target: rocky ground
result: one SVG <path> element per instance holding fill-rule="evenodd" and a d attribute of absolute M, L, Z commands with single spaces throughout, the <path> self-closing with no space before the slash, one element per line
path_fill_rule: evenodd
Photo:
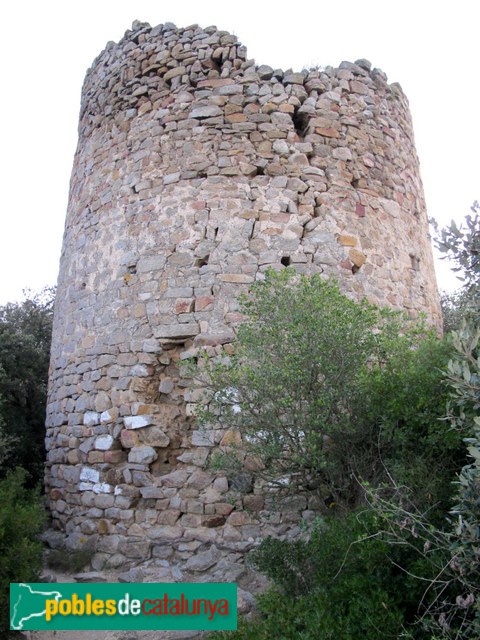
<path fill-rule="evenodd" d="M 66 631 L 27 631 L 19 634 L 19 638 L 27 640 L 180 640 L 194 638 L 199 639 L 204 638 L 204 633 L 200 631 L 104 631 L 86 630 L 82 631 L 70 630 Z M 88 572 L 73 574 L 60 573 L 50 571 L 41 576 L 41 581 L 54 583 L 71 582 L 89 582 L 93 583 L 104 582 L 196 582 L 195 575 L 183 574 L 181 579 L 175 579 L 174 572 L 167 576 L 163 571 L 155 572 L 154 568 L 148 564 L 135 567 L 127 571 L 119 572 Z M 248 615 L 254 607 L 254 597 L 252 593 L 264 587 L 266 583 L 261 576 L 251 571 L 246 570 L 241 580 L 244 587 L 248 585 L 248 591 L 238 585 L 237 598 L 237 608 L 239 615 Z"/>

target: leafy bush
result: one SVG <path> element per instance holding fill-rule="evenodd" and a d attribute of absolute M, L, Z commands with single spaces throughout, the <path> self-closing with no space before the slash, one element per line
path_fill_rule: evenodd
<path fill-rule="evenodd" d="M 382 473 L 372 472 L 373 489 L 365 488 L 372 509 L 362 514 L 338 515 L 313 531 L 310 540 L 291 543 L 267 539 L 252 556 L 253 565 L 273 579 L 274 587 L 259 598 L 259 613 L 254 621 L 241 623 L 238 632 L 221 636 L 245 640 L 276 638 L 359 640 L 390 637 L 420 640 L 464 640 L 480 638 L 480 332 L 477 315 L 480 304 L 480 205 L 474 204 L 473 215 L 466 218 L 466 228 L 451 227 L 443 231 L 438 243 L 443 251 L 452 256 L 466 284 L 459 296 L 461 307 L 452 320 L 456 330 L 449 341 L 441 341 L 421 330 L 417 334 L 403 327 L 396 334 L 392 329 L 399 317 L 388 318 L 383 326 L 374 323 L 378 343 L 365 368 L 360 360 L 354 373 L 353 392 L 346 395 L 352 404 L 339 404 L 341 419 L 331 431 L 321 429 L 334 444 L 336 461 L 353 472 L 363 469 L 365 460 L 386 469 L 381 486 Z M 241 387 L 234 386 L 226 399 L 235 410 L 228 417 L 241 425 L 250 406 L 242 403 Z M 444 520 L 451 489 L 449 485 L 453 472 L 464 465 L 456 480 L 456 503 Z M 465 465 L 462 437 L 467 445 L 471 460 Z M 251 412 L 248 416 L 254 424 L 258 414 Z M 370 456 L 377 438 L 377 456 Z M 356 402 L 360 388 L 364 405 Z M 340 447 L 342 437 L 351 451 Z M 325 473 L 325 466 L 320 465 L 317 474 Z M 281 411 L 275 424 L 281 424 Z"/>
<path fill-rule="evenodd" d="M 317 276 L 298 276 L 288 268 L 279 273 L 268 272 L 265 280 L 254 284 L 250 297 L 243 300 L 242 310 L 247 320 L 239 326 L 234 356 L 200 360 L 197 371 L 201 383 L 207 386 L 206 404 L 199 416 L 204 427 L 216 422 L 241 434 L 241 445 L 228 445 L 214 461 L 217 468 L 224 468 L 234 476 L 246 468 L 257 478 L 281 489 L 318 491 L 324 497 L 333 496 L 335 504 L 350 509 L 362 499 L 358 478 L 372 481 L 385 475 L 385 463 L 394 462 L 399 469 L 412 463 L 412 451 L 421 452 L 416 474 L 427 480 L 424 493 L 434 502 L 441 486 L 450 482 L 455 457 L 452 453 L 462 442 L 458 435 L 445 447 L 445 431 L 439 422 L 446 399 L 446 390 L 441 383 L 441 369 L 446 367 L 450 347 L 419 321 L 413 324 L 400 314 L 378 309 L 364 301 L 357 303 L 341 293 L 336 283 Z"/>
<path fill-rule="evenodd" d="M 94 550 L 89 548 L 83 548 L 78 550 L 52 549 L 47 552 L 45 560 L 47 566 L 53 570 L 68 573 L 77 573 L 90 563 L 94 554 Z"/>
<path fill-rule="evenodd" d="M 325 524 L 315 528 L 309 541 L 291 543 L 268 539 L 252 554 L 252 564 L 271 578 L 275 586 L 258 598 L 259 615 L 252 621 L 241 623 L 238 632 L 219 636 L 226 638 L 241 640 L 269 638 L 317 640 L 378 640 L 390 637 L 430 638 L 420 630 L 414 635 L 410 623 L 415 620 L 417 603 L 421 594 L 421 585 L 388 561 L 389 555 L 397 562 L 406 562 L 410 552 L 400 547 L 393 549 L 379 536 L 372 512 L 365 511 L 342 518 L 329 518 Z"/>
<path fill-rule="evenodd" d="M 445 382 L 445 371 L 453 351 L 451 340 L 442 340 L 434 335 L 425 335 L 410 348 L 406 340 L 398 340 L 391 346 L 389 356 L 382 365 L 371 369 L 363 387 L 367 421 L 379 424 L 378 451 L 381 462 L 388 470 L 388 475 L 394 478 L 395 483 L 415 488 L 415 501 L 420 508 L 434 510 L 443 515 L 450 505 L 453 492 L 451 481 L 464 459 L 464 450 L 462 442 L 462 431 L 451 429 L 445 418 L 446 405 L 451 392 Z M 376 481 L 388 479 L 378 474 Z"/>
<path fill-rule="evenodd" d="M 480 638 L 480 414 L 480 326 L 469 324 L 453 336 L 458 355 L 449 363 L 448 377 L 453 396 L 450 405 L 450 420 L 457 429 L 468 430 L 469 437 L 465 438 L 471 463 L 464 466 L 458 476 L 456 503 L 450 513 L 453 518 L 453 530 L 449 537 L 450 560 L 448 573 L 452 580 L 451 587 L 455 600 L 443 604 L 443 610 L 434 622 L 433 627 L 439 625 L 445 637 L 453 638 L 462 633 L 464 638 Z"/>
<path fill-rule="evenodd" d="M 435 241 L 437 247 L 447 258 L 453 262 L 452 270 L 457 271 L 459 279 L 463 281 L 463 291 L 469 295 L 473 308 L 478 309 L 480 288 L 480 203 L 476 201 L 471 207 L 471 213 L 465 217 L 464 224 L 459 227 L 453 220 L 448 227 L 441 230 Z"/>
<path fill-rule="evenodd" d="M 480 393 L 480 331 L 478 311 L 480 307 L 480 227 L 479 206 L 476 202 L 472 208 L 475 215 L 466 217 L 466 228 L 459 228 L 454 223 L 442 233 L 439 247 L 455 261 L 457 271 L 463 273 L 464 287 L 461 293 L 465 312 L 461 324 L 451 335 L 455 352 L 448 364 L 446 379 L 451 394 L 446 420 L 451 429 L 463 435 L 471 461 L 462 468 L 455 483 L 457 488 L 456 503 L 442 524 L 432 522 L 431 514 L 421 512 L 415 504 L 409 503 L 404 488 L 396 487 L 393 498 L 385 498 L 382 491 L 372 492 L 372 503 L 383 523 L 390 546 L 400 545 L 416 550 L 421 567 L 419 571 L 409 571 L 426 587 L 419 602 L 424 626 L 438 638 L 461 640 L 480 637 Z M 433 576 L 425 575 L 425 562 L 438 568 Z"/>
<path fill-rule="evenodd" d="M 326 438 L 349 429 L 353 407 L 358 401 L 358 379 L 374 347 L 373 329 L 377 319 L 375 308 L 365 303 L 357 304 L 342 294 L 335 283 L 324 280 L 317 276 L 297 278 L 289 269 L 279 273 L 269 272 L 265 281 L 256 283 L 251 298 L 244 300 L 242 309 L 249 319 L 239 327 L 235 356 L 214 366 L 209 372 L 213 396 L 210 405 L 214 415 L 207 415 L 207 420 L 216 420 L 239 430 L 243 437 L 243 452 L 260 462 L 255 474 L 274 484 L 283 484 L 285 475 L 293 487 L 311 487 L 321 479 L 327 482 L 333 469 L 329 461 L 325 445 Z"/>
<path fill-rule="evenodd" d="M 470 294 L 467 290 L 459 289 L 452 292 L 444 292 L 441 297 L 441 304 L 443 319 L 443 328 L 445 333 L 449 333 L 460 329 L 465 322 L 473 321 L 476 316 L 477 311 L 472 304 L 472 299 Z"/>
<path fill-rule="evenodd" d="M 471 208 L 471 214 L 466 216 L 464 223 L 459 227 L 453 220 L 450 225 L 439 232 L 437 229 L 436 245 L 440 252 L 445 254 L 444 258 L 450 260 L 453 264 L 452 269 L 457 272 L 459 280 L 463 282 L 462 287 L 453 293 L 443 295 L 441 300 L 444 319 L 444 328 L 446 332 L 460 330 L 465 323 L 472 324 L 478 323 L 478 315 L 480 303 L 480 203 L 474 202 Z"/>
<path fill-rule="evenodd" d="M 33 582 L 38 580 L 42 559 L 42 545 L 37 536 L 41 531 L 44 520 L 44 515 L 38 494 L 24 487 L 27 473 L 22 468 L 9 473 L 6 478 L 0 481 L 0 629 L 3 633 L 2 637 L 8 637 L 9 631 L 9 582 Z"/>
<path fill-rule="evenodd" d="M 0 307 L 0 423 L 7 438 L 15 443 L 6 453 L 0 472 L 0 476 L 20 465 L 29 471 L 28 483 L 31 487 L 43 479 L 44 451 L 44 425 L 53 310 L 53 289 L 47 289 L 38 295 L 28 294 L 26 299 L 20 303 L 11 303 Z"/>

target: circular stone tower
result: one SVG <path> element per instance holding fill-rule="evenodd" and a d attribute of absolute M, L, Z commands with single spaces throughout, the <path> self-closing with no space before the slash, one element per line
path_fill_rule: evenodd
<path fill-rule="evenodd" d="M 239 297 L 269 267 L 280 269 L 289 264 L 300 272 L 336 276 L 347 294 L 414 314 L 423 311 L 437 324 L 440 316 L 425 207 L 407 100 L 398 85 L 388 85 L 385 74 L 364 60 L 313 71 L 285 72 L 247 59 L 246 50 L 233 35 L 217 29 L 136 23 L 118 44 L 110 43 L 88 71 L 82 93 L 78 146 L 74 161 L 55 312 L 47 424 L 47 489 L 54 525 L 67 534 L 70 547 L 94 544 L 99 561 L 112 566 L 153 557 L 167 564 L 181 561 L 187 569 L 215 571 L 220 555 L 244 551 L 271 528 L 271 522 L 287 527 L 292 514 L 265 518 L 263 497 L 252 492 L 234 505 L 228 499 L 228 481 L 203 470 L 211 449 L 229 440 L 222 430 L 199 431 L 190 415 L 195 397 L 182 374 L 182 362 L 197 346 L 208 346 L 214 354 L 234 338 Z M 309 506 L 300 497 L 292 507 L 300 512 Z"/>

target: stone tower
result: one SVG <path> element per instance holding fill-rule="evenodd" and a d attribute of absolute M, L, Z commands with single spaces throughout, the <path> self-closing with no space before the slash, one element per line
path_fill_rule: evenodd
<path fill-rule="evenodd" d="M 238 297 L 269 267 L 280 269 L 289 264 L 299 271 L 337 276 L 346 294 L 406 311 L 413 317 L 422 310 L 437 324 L 440 316 L 425 207 L 407 100 L 398 85 L 388 85 L 385 74 L 364 60 L 313 71 L 291 72 L 254 64 L 236 37 L 218 29 L 135 23 L 118 44 L 109 43 L 88 72 L 83 87 L 77 152 L 74 161 L 55 312 L 47 424 L 47 489 L 54 525 L 67 534 L 70 547 L 94 544 L 98 561 L 111 566 L 151 558 L 213 573 L 221 555 L 242 552 L 275 526 L 286 531 L 293 515 L 265 514 L 263 496 L 252 493 L 234 503 L 228 499 L 228 481 L 203 469 L 210 452 L 227 438 L 222 430 L 199 431 L 190 413 L 195 396 L 182 375 L 182 362 L 197 346 L 208 346 L 214 354 L 233 339 L 238 321 Z M 299 512 L 310 506 L 301 498 L 293 507 Z"/>

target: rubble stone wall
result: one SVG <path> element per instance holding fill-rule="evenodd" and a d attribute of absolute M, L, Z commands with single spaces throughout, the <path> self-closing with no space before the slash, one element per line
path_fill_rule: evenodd
<path fill-rule="evenodd" d="M 239 320 L 238 299 L 267 268 L 295 267 L 298 272 L 337 277 L 346 294 L 406 311 L 413 317 L 424 310 L 436 325 L 440 315 L 424 201 L 407 100 L 398 84 L 388 85 L 386 75 L 365 60 L 312 71 L 282 71 L 248 60 L 246 49 L 230 33 L 195 25 L 180 29 L 169 23 L 153 28 L 137 21 L 118 44 L 109 43 L 88 71 L 82 93 L 78 146 L 74 161 L 55 312 L 47 423 L 47 491 L 54 525 L 67 534 L 70 547 L 94 544 L 97 564 L 114 567 L 151 558 L 166 567 L 175 564 L 214 575 L 269 533 L 290 533 L 298 516 L 308 517 L 315 505 L 300 496 L 280 511 L 255 490 L 241 498 L 232 494 L 227 480 L 203 468 L 213 448 L 227 444 L 232 435 L 220 429 L 201 432 L 191 414 L 196 397 L 182 371 L 182 361 L 202 345 L 215 354 L 232 340 Z"/>

